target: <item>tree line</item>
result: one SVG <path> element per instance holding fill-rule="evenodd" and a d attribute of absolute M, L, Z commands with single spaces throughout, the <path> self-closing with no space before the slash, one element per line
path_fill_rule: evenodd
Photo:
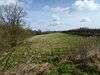
<path fill-rule="evenodd" d="M 100 29 L 94 29 L 84 28 L 80 28 L 78 29 L 74 29 L 66 31 L 61 31 L 64 33 L 73 34 L 74 35 L 87 36 L 100 36 Z"/>

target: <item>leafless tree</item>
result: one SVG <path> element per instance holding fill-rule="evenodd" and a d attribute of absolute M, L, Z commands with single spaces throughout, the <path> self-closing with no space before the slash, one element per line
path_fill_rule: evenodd
<path fill-rule="evenodd" d="M 16 46 L 17 42 L 21 39 L 22 39 L 22 36 L 23 32 L 22 34 L 23 29 L 21 25 L 23 25 L 26 14 L 23 8 L 16 4 L 17 5 L 12 5 L 14 4 L 10 5 L 4 5 L 0 6 L 0 25 L 4 25 L 3 26 L 5 30 L 3 31 L 7 32 L 3 35 L 7 35 L 3 38 L 7 38 L 7 39 L 6 43 L 7 41 L 10 45 L 12 47 Z"/>
<path fill-rule="evenodd" d="M 16 4 L 17 5 L 4 5 L 0 6 L 0 21 L 2 24 L 11 25 L 18 25 L 23 22 L 23 18 L 24 19 L 26 14 L 25 13 L 23 9 L 24 8 L 22 8 Z"/>

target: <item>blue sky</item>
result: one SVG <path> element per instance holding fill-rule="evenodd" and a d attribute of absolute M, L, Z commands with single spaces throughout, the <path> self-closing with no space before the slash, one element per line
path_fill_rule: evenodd
<path fill-rule="evenodd" d="M 99 22 L 100 16 L 100 0 L 23 0 L 23 2 L 21 2 L 18 0 L 0 0 L 0 5 L 7 4 L 13 4 L 17 2 L 21 5 L 22 5 L 22 6 L 27 12 L 27 21 L 26 21 L 29 26 L 33 28 L 31 29 L 40 29 L 44 31 L 47 30 L 66 30 L 76 28 L 82 27 L 95 28 L 100 28 L 100 20 Z"/>

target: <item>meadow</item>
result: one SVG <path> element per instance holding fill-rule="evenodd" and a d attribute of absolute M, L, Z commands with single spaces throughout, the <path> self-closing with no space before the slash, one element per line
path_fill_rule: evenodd
<path fill-rule="evenodd" d="M 23 64 L 25 68 L 29 70 L 33 69 L 34 71 L 34 66 L 36 65 L 39 67 L 37 68 L 36 66 L 36 72 L 42 69 L 40 68 L 44 66 L 42 65 L 46 65 L 43 69 L 43 71 L 40 71 L 39 72 L 40 74 L 38 75 L 77 75 L 98 75 L 100 74 L 100 70 L 98 69 L 97 71 L 96 63 L 100 63 L 99 59 L 95 57 L 93 60 L 95 60 L 94 63 L 89 61 L 88 63 L 90 63 L 90 68 L 85 68 L 86 69 L 85 71 L 83 67 L 83 70 L 78 67 L 81 63 L 77 61 L 79 61 L 81 60 L 80 57 L 81 57 L 80 52 L 81 50 L 85 49 L 85 53 L 83 50 L 84 55 L 83 53 L 84 56 L 86 52 L 87 50 L 88 56 L 90 53 L 90 56 L 86 57 L 89 59 L 88 57 L 93 56 L 94 56 L 99 49 L 100 42 L 99 37 L 86 37 L 75 35 L 68 34 L 64 33 L 51 33 L 49 34 L 37 35 L 30 38 L 25 39 L 24 41 L 20 41 L 16 47 L 14 47 L 8 51 L 2 54 L 0 58 L 0 70 L 3 71 L 12 71 L 16 72 L 17 69 L 18 71 L 18 66 L 22 65 Z M 28 67 L 30 63 L 31 65 L 29 69 L 27 66 L 28 64 Z M 47 71 L 47 73 L 45 74 L 44 72 L 44 70 Z M 79 55 L 79 59 L 73 57 L 78 57 Z M 44 69 L 46 66 L 46 70 Z M 83 61 L 84 60 L 80 61 L 83 62 Z M 25 72 L 25 70 L 22 71 Z M 35 74 L 37 75 L 39 74 Z M 68 58 L 69 57 L 71 58 Z M 92 62 L 92 59 L 91 60 Z M 96 61 L 98 62 L 95 62 Z M 33 64 L 33 67 L 32 66 Z M 48 68 L 48 71 L 47 70 Z"/>

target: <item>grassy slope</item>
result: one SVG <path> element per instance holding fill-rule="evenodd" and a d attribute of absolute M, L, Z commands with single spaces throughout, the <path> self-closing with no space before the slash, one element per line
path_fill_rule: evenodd
<path fill-rule="evenodd" d="M 61 55 L 68 51 L 74 50 L 78 50 L 79 49 L 81 44 L 83 44 L 83 40 L 85 44 L 88 44 L 88 42 L 91 43 L 89 42 L 93 43 L 94 42 L 94 38 L 90 37 L 92 38 L 81 37 L 81 36 L 72 35 L 61 33 L 51 33 L 53 34 L 38 35 L 31 38 L 27 39 L 24 41 L 18 46 L 14 48 L 7 53 L 6 53 L 3 55 L 2 56 L 0 60 L 0 69 L 5 69 L 5 70 L 9 69 L 13 69 L 16 65 L 23 63 L 36 63 L 51 62 L 51 59 L 56 56 L 60 56 L 58 57 L 63 56 Z"/>

